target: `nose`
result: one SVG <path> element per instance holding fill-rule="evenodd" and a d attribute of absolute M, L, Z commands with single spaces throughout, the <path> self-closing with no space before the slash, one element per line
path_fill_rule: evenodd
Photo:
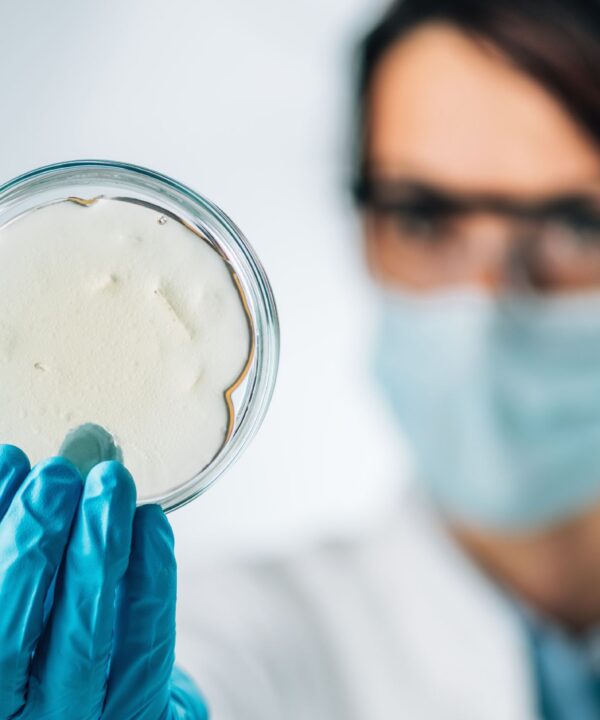
<path fill-rule="evenodd" d="M 498 294 L 505 289 L 509 281 L 508 273 L 509 269 L 508 258 L 512 243 L 510 223 L 501 217 L 487 213 L 482 213 L 469 218 L 465 225 L 464 236 L 468 251 L 466 255 L 469 259 L 466 271 L 466 279 L 469 284 L 477 286 L 491 294 Z"/>

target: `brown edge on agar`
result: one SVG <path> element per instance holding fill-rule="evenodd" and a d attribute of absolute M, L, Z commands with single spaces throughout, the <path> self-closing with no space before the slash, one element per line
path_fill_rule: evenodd
<path fill-rule="evenodd" d="M 230 270 L 232 278 L 237 289 L 245 312 L 249 327 L 250 333 L 250 348 L 247 361 L 242 370 L 240 375 L 230 387 L 225 392 L 225 396 L 229 413 L 230 421 L 224 444 L 230 439 L 234 429 L 235 417 L 232 396 L 235 391 L 243 382 L 249 373 L 254 358 L 255 350 L 255 339 L 254 324 L 248 307 L 246 298 L 242 290 L 240 281 L 236 273 L 232 270 Z"/>
<path fill-rule="evenodd" d="M 100 195 L 95 197 L 87 199 L 74 196 L 71 196 L 65 199 L 68 201 L 79 205 L 88 207 L 94 204 L 99 200 L 105 196 Z"/>
<path fill-rule="evenodd" d="M 235 423 L 235 415 L 232 394 L 239 388 L 246 378 L 250 371 L 255 353 L 255 331 L 254 324 L 247 301 L 238 276 L 232 268 L 227 257 L 223 253 L 220 248 L 215 246 L 202 232 L 184 219 L 176 217 L 175 219 L 204 241 L 208 243 L 222 258 L 227 266 L 231 277 L 238 292 L 247 320 L 250 333 L 250 347 L 247 360 L 240 374 L 229 388 L 226 389 L 224 393 L 228 411 L 228 426 L 225 438 L 218 452 L 219 452 L 230 439 L 233 434 Z"/>

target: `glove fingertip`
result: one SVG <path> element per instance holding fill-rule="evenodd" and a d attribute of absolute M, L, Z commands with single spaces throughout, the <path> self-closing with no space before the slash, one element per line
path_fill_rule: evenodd
<path fill-rule="evenodd" d="M 2 517 L 19 487 L 30 471 L 30 464 L 28 459 L 24 452 L 18 448 L 12 445 L 2 445 L 0 448 L 0 517 Z"/>
<path fill-rule="evenodd" d="M 90 471 L 86 479 L 86 493 L 90 495 L 99 494 L 110 495 L 115 503 L 127 510 L 129 514 L 134 515 L 137 491 L 134 480 L 129 472 L 120 462 L 112 460 L 99 463 Z"/>
<path fill-rule="evenodd" d="M 49 482 L 55 484 L 56 488 L 60 487 L 67 493 L 72 492 L 73 497 L 79 497 L 83 484 L 83 480 L 77 468 L 69 461 L 62 457 L 56 456 L 47 459 L 36 464 L 31 470 L 30 476 L 31 480 L 45 483 Z"/>
<path fill-rule="evenodd" d="M 0 445 L 0 467 L 8 466 L 12 466 L 19 470 L 25 470 L 27 474 L 30 470 L 30 465 L 28 457 L 23 450 L 13 445 L 8 444 Z"/>
<path fill-rule="evenodd" d="M 136 533 L 143 536 L 147 539 L 166 545 L 172 553 L 174 549 L 174 536 L 172 528 L 164 512 L 160 506 L 155 504 L 148 504 L 140 507 L 136 510 L 136 514 L 134 522 Z"/>
<path fill-rule="evenodd" d="M 174 536 L 170 525 L 162 509 L 156 505 L 145 505 L 136 510 L 133 527 L 132 549 L 129 566 L 129 573 L 130 591 L 137 592 L 140 587 L 145 587 L 149 597 L 159 597 L 165 599 L 170 597 L 174 600 L 176 592 L 176 579 L 177 569 L 174 551 Z"/>
<path fill-rule="evenodd" d="M 35 464 L 32 468 L 32 473 L 36 474 L 47 473 L 57 474 L 61 473 L 68 476 L 79 479 L 82 483 L 82 478 L 78 469 L 66 458 L 59 456 L 52 456 Z"/>

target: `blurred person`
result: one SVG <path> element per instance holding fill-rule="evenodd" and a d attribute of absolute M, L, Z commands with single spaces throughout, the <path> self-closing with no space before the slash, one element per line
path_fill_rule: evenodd
<path fill-rule="evenodd" d="M 394 4 L 365 40 L 361 50 L 356 196 L 363 220 L 367 261 L 380 296 L 381 324 L 374 347 L 374 374 L 414 452 L 416 480 L 392 519 L 369 537 L 326 545 L 283 561 L 235 563 L 181 579 L 178 658 L 202 691 L 173 666 L 175 590 L 172 542 L 164 515 L 156 508 L 134 509 L 131 479 L 117 463 L 100 464 L 86 479 L 79 508 L 70 465 L 56 459 L 31 471 L 19 451 L 5 446 L 0 456 L 0 609 L 16 596 L 24 608 L 23 633 L 0 622 L 0 718 L 213 718 L 217 720 L 381 720 L 398 717 L 414 720 L 590 720 L 600 715 L 600 4 L 594 0 L 407 0 Z M 62 562 L 54 592 L 17 592 L 33 567 L 47 581 Z M 36 504 L 52 485 L 70 498 L 54 507 L 54 521 L 40 522 Z M 23 560 L 18 550 L 29 533 L 39 533 L 39 546 Z M 77 517 L 69 536 L 67 505 Z M 40 620 L 44 603 L 51 606 L 45 626 Z M 37 607 L 38 625 L 27 620 Z M 61 535 L 60 551 L 49 539 Z"/>

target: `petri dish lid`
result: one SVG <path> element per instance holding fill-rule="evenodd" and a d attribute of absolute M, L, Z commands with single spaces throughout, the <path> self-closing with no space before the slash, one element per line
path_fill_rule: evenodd
<path fill-rule="evenodd" d="M 240 230 L 230 218 L 212 202 L 181 183 L 155 171 L 126 163 L 96 160 L 80 160 L 60 163 L 39 168 L 15 178 L 0 187 L 0 241 L 3 229 L 31 212 L 68 200 L 84 205 L 109 200 L 125 202 L 160 214 L 160 221 L 174 220 L 198 236 L 198 242 L 205 242 L 220 255 L 238 289 L 246 313 L 249 336 L 249 352 L 243 371 L 225 391 L 228 414 L 227 430 L 223 443 L 209 462 L 187 476 L 176 466 L 169 469 L 170 479 L 156 492 L 140 495 L 139 504 L 158 503 L 168 512 L 186 504 L 204 492 L 239 456 L 259 429 L 269 406 L 276 380 L 279 357 L 279 325 L 276 305 L 268 278 L 256 254 Z M 127 446 L 125 441 L 123 448 L 124 461 L 127 466 Z M 28 402 L 35 401 L 35 395 L 28 393 Z M 1 438 L 2 442 L 11 442 L 11 438 Z M 116 429 L 115 434 L 117 442 L 121 440 Z M 90 417 L 87 421 L 94 423 L 96 418 Z"/>

